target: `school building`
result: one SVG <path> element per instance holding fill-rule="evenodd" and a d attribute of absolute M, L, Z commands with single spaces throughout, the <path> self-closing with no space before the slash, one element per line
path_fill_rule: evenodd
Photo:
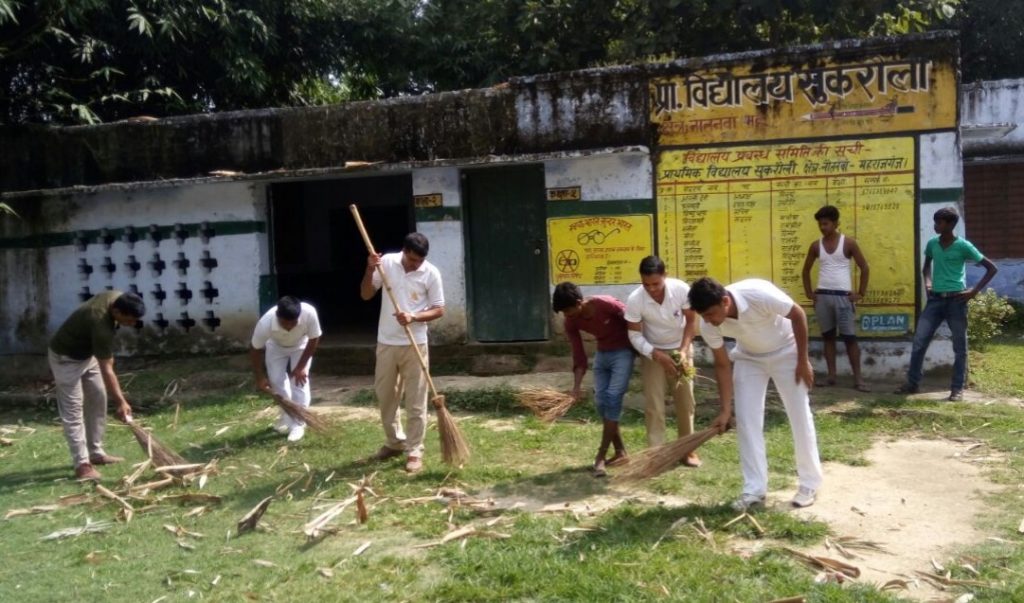
<path fill-rule="evenodd" d="M 805 305 L 799 274 L 808 244 L 819 236 L 812 213 L 826 202 L 840 207 L 842 230 L 858 238 L 872 266 L 871 291 L 859 309 L 866 375 L 894 375 L 904 370 L 921 297 L 920 250 L 931 233 L 931 213 L 944 203 L 966 209 L 966 229 L 985 253 L 1024 256 L 1016 238 L 1000 248 L 971 229 L 995 227 L 998 211 L 974 221 L 974 186 L 1022 218 L 1010 155 L 993 149 L 1022 139 L 1006 134 L 990 147 L 996 121 L 1021 120 L 1011 85 L 999 89 L 1016 114 L 988 113 L 971 103 L 995 89 L 988 83 L 959 90 L 956 37 L 947 31 L 897 38 L 862 40 L 517 78 L 493 88 L 329 106 L 233 112 L 60 128 L 0 128 L 0 199 L 18 210 L 21 218 L 0 217 L 0 352 L 8 354 L 42 354 L 49 336 L 81 301 L 107 288 L 137 291 L 148 304 L 145 324 L 123 340 L 125 353 L 206 352 L 241 349 L 261 311 L 286 293 L 318 305 L 328 345 L 372 344 L 379 305 L 358 298 L 367 253 L 348 209 L 356 203 L 378 250 L 397 250 L 405 233 L 419 230 L 431 240 L 429 257 L 443 274 L 447 314 L 431 328 L 432 345 L 558 341 L 561 322 L 550 311 L 550 292 L 557 281 L 574 280 L 589 294 L 604 293 L 623 298 L 638 284 L 637 265 L 644 255 L 659 253 L 673 275 L 690 281 L 706 274 L 726 282 L 754 276 L 771 279 Z M 929 355 L 931 366 L 952 363 L 951 346 L 938 340 Z"/>

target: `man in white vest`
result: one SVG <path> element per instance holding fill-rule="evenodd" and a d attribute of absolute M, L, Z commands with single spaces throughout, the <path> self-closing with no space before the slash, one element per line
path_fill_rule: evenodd
<path fill-rule="evenodd" d="M 836 351 L 837 332 L 843 339 L 852 370 L 855 389 L 864 392 L 870 391 L 861 374 L 860 351 L 856 336 L 855 304 L 866 295 L 869 276 L 869 266 L 858 244 L 854 239 L 839 232 L 839 210 L 835 206 L 825 205 L 814 214 L 823 237 L 810 245 L 803 268 L 802 277 L 805 293 L 814 305 L 816 318 L 822 333 L 827 370 L 826 386 L 834 386 L 837 382 Z M 859 285 L 856 291 L 852 290 L 851 259 L 856 263 L 860 272 Z M 811 270 L 816 258 L 819 263 L 819 274 L 817 287 L 811 287 Z"/>

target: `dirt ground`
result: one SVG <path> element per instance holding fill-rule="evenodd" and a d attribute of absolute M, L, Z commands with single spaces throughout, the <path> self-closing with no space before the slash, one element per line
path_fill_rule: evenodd
<path fill-rule="evenodd" d="M 825 463 L 825 484 L 816 503 L 807 509 L 789 510 L 790 490 L 769 493 L 769 506 L 828 523 L 834 539 L 849 537 L 879 544 L 885 551 L 846 548 L 857 557 L 846 559 L 836 548 L 819 545 L 802 550 L 807 554 L 838 559 L 860 568 L 860 581 L 881 586 L 894 580 L 902 581 L 907 588 L 893 591 L 906 598 L 924 601 L 954 601 L 957 597 L 920 578 L 918 571 L 941 573 L 936 567 L 949 568 L 958 549 L 983 542 L 988 535 L 976 525 L 986 507 L 985 496 L 999 491 L 999 487 L 986 478 L 985 464 L 1002 461 L 979 442 L 964 440 L 905 439 L 878 441 L 866 454 L 866 467 Z M 493 498 L 497 508 L 516 508 L 532 512 L 567 512 L 583 516 L 595 516 L 625 501 L 624 497 L 573 488 L 574 496 L 500 497 L 483 491 L 476 496 Z M 375 417 L 374 408 L 345 406 L 345 401 L 362 389 L 373 387 L 371 377 L 320 378 L 313 396 L 325 411 L 363 418 Z M 512 377 L 441 377 L 436 380 L 438 389 L 488 388 L 510 383 L 516 386 L 544 386 L 566 389 L 571 383 L 570 373 L 537 373 Z M 627 498 L 663 505 L 685 505 L 690 501 L 669 497 L 632 493 Z M 840 387 L 820 390 L 817 395 L 842 404 L 858 394 Z M 736 541 L 732 543 L 734 553 L 745 556 L 773 543 L 766 541 Z M 635 392 L 630 394 L 626 406 L 642 407 L 642 397 Z M 939 399 L 947 393 L 940 391 L 918 397 Z M 973 395 L 967 401 L 986 402 L 981 396 Z M 890 385 L 881 383 L 875 387 L 885 392 Z M 492 428 L 502 429 L 499 419 Z M 1020 400 L 1003 401 L 1020 405 Z"/>

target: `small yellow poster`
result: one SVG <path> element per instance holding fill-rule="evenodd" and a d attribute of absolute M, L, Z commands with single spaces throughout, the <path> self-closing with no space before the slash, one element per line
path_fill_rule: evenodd
<path fill-rule="evenodd" d="M 553 218 L 547 220 L 549 247 L 550 271 L 553 285 L 567 280 L 580 285 L 605 285 L 634 284 L 639 282 L 638 267 L 643 258 L 653 253 L 652 232 L 652 218 L 648 215 L 622 215 L 618 216 L 592 216 Z"/>

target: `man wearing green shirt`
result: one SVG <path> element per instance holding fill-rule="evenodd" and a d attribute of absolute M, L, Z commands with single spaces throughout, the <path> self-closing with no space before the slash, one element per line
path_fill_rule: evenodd
<path fill-rule="evenodd" d="M 895 391 L 900 394 L 917 394 L 922 377 L 924 356 L 936 330 L 945 320 L 951 332 L 955 358 L 949 401 L 962 401 L 966 377 L 968 301 L 977 295 L 996 274 L 998 268 L 967 240 L 956 236 L 954 230 L 960 217 L 952 208 L 943 208 L 934 213 L 934 230 L 939 236 L 930 239 L 925 248 L 925 259 L 922 271 L 927 297 L 926 305 L 918 320 L 906 383 Z M 969 261 L 985 267 L 986 273 L 973 288 L 967 289 L 965 265 Z"/>
<path fill-rule="evenodd" d="M 116 415 L 122 419 L 131 414 L 131 409 L 123 394 L 114 370 L 113 343 L 116 325 L 134 326 L 145 313 L 145 304 L 139 295 L 112 290 L 98 294 L 82 304 L 68 317 L 50 341 L 48 359 L 55 380 L 59 412 L 75 469 L 75 476 L 80 480 L 98 480 L 100 475 L 93 466 L 115 463 L 124 459 L 106 454 L 102 443 L 106 425 L 107 395 L 112 396 L 117 406 Z"/>

